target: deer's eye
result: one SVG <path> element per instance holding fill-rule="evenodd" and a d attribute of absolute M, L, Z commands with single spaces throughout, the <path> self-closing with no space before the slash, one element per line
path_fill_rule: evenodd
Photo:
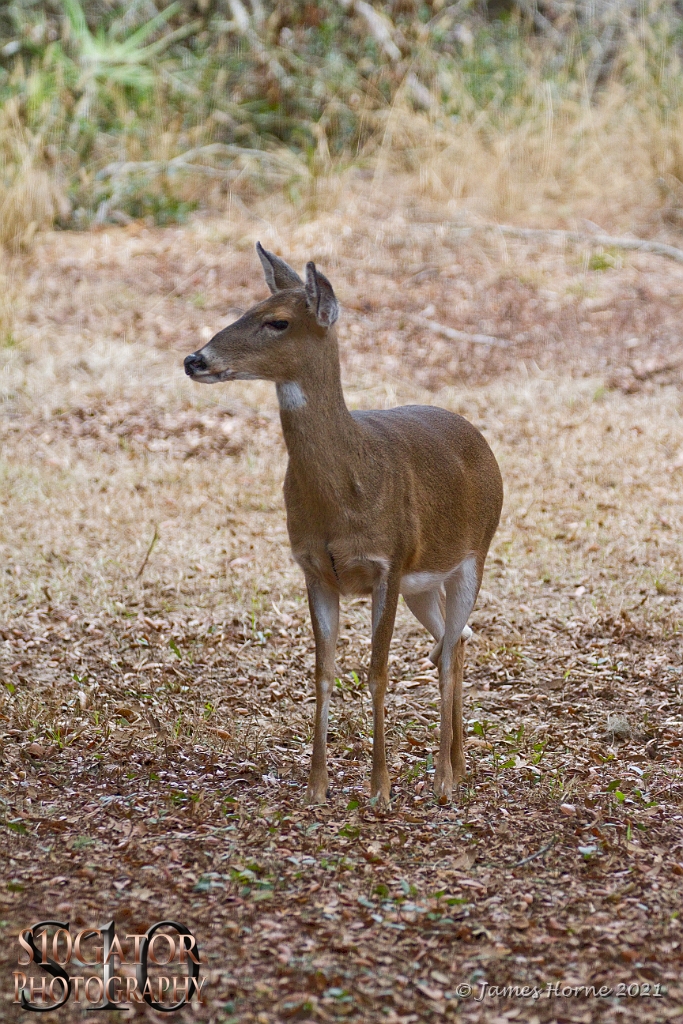
<path fill-rule="evenodd" d="M 278 331 L 283 331 L 289 326 L 289 322 L 286 320 L 274 320 L 265 322 L 265 326 L 272 328 Z"/>

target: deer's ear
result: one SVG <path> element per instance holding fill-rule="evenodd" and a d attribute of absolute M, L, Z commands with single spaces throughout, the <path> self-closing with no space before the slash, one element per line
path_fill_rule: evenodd
<path fill-rule="evenodd" d="M 267 251 L 257 242 L 256 249 L 264 270 L 265 278 L 271 292 L 275 293 L 284 290 L 303 286 L 303 282 L 297 273 L 284 261 L 277 256 Z"/>
<path fill-rule="evenodd" d="M 306 266 L 306 277 L 305 290 L 307 302 L 316 317 L 317 321 L 321 326 L 328 327 L 335 323 L 339 315 L 339 306 L 332 287 L 328 279 L 321 273 L 317 271 L 313 262 L 308 262 Z"/>

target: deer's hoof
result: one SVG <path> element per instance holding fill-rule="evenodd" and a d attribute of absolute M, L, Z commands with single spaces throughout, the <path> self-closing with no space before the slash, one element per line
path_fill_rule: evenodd
<path fill-rule="evenodd" d="M 389 777 L 383 779 L 377 784 L 371 782 L 371 791 L 372 795 L 370 801 L 371 805 L 380 810 L 388 810 L 390 806 L 391 788 Z"/>
<path fill-rule="evenodd" d="M 328 789 L 327 780 L 321 783 L 309 783 L 304 801 L 305 806 L 324 804 L 326 803 L 329 791 Z"/>
<path fill-rule="evenodd" d="M 452 803 L 453 787 L 453 779 L 450 773 L 442 773 L 436 772 L 433 790 L 435 798 L 440 805 L 446 805 Z"/>

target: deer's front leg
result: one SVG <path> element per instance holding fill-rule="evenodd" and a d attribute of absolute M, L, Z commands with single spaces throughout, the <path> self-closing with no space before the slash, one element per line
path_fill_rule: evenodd
<path fill-rule="evenodd" d="M 378 807 L 387 808 L 390 802 L 390 781 L 386 761 L 384 718 L 384 704 L 388 678 L 388 659 L 399 594 L 399 580 L 384 576 L 373 590 L 372 618 L 373 625 L 371 658 L 368 682 L 373 704 L 373 752 L 371 782 L 371 797 L 376 798 Z"/>
<path fill-rule="evenodd" d="M 464 633 L 456 645 L 454 656 L 454 686 L 452 712 L 452 733 L 450 757 L 453 776 L 453 784 L 457 785 L 465 777 L 465 765 L 463 723 L 463 686 L 465 643 Z"/>
<path fill-rule="evenodd" d="M 312 761 L 305 800 L 306 804 L 325 803 L 328 785 L 328 776 L 326 764 L 326 751 L 329 705 L 335 678 L 335 657 L 339 620 L 339 595 L 313 580 L 308 580 L 307 584 L 309 605 L 315 641 L 316 655 L 315 675 L 316 697 L 315 724 Z"/>

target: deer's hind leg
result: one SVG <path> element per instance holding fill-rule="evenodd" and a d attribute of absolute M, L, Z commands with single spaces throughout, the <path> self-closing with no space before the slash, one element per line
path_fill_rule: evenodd
<path fill-rule="evenodd" d="M 412 613 L 418 620 L 430 633 L 436 642 L 435 646 L 429 656 L 434 665 L 438 667 L 438 660 L 440 656 L 445 626 L 445 593 L 441 587 L 432 590 L 410 595 L 404 595 L 404 601 Z"/>
<path fill-rule="evenodd" d="M 457 785 L 464 777 L 465 773 L 464 739 L 463 726 L 463 691 L 464 661 L 466 634 L 464 633 L 456 644 L 454 654 L 454 682 L 452 712 L 452 734 L 450 758 L 453 777 L 453 785 Z"/>
<path fill-rule="evenodd" d="M 439 681 L 441 694 L 440 739 L 434 782 L 434 793 L 439 802 L 448 803 L 452 798 L 453 784 L 464 776 L 464 758 L 462 716 L 462 690 L 464 659 L 464 646 L 463 635 L 479 589 L 480 575 L 475 558 L 470 558 L 461 563 L 446 583 L 446 609 L 444 635 L 439 661 Z"/>
<path fill-rule="evenodd" d="M 418 620 L 430 633 L 437 642 L 430 653 L 429 658 L 433 665 L 438 668 L 442 650 L 445 627 L 446 593 L 443 585 L 436 589 L 416 594 L 404 595 L 404 599 L 409 609 Z M 472 634 L 471 629 L 465 624 L 462 637 L 465 642 Z"/>

